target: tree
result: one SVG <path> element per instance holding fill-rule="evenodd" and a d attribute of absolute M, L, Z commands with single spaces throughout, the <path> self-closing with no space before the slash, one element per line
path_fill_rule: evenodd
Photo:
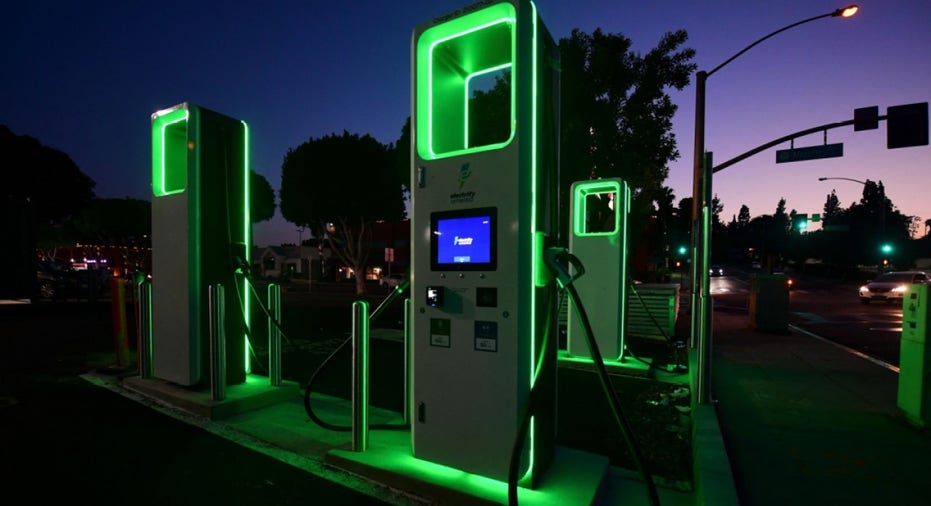
<path fill-rule="evenodd" d="M 250 173 L 250 184 L 251 196 L 250 200 L 251 218 L 252 223 L 257 223 L 269 220 L 274 216 L 275 207 L 275 198 L 273 189 L 266 178 L 253 170 Z"/>
<path fill-rule="evenodd" d="M 14 134 L 7 126 L 0 125 L 0 151 L 3 155 L 3 192 L 12 198 L 31 203 L 36 222 L 38 241 L 40 245 L 52 245 L 64 242 L 63 228 L 94 198 L 93 188 L 96 184 L 90 177 L 83 173 L 69 156 L 63 152 L 46 146 L 31 136 Z"/>
<path fill-rule="evenodd" d="M 834 220 L 841 215 L 844 211 L 839 202 L 839 200 L 836 194 L 836 190 L 832 189 L 831 193 L 827 195 L 823 210 L 822 221 L 825 226 L 833 223 Z"/>
<path fill-rule="evenodd" d="M 738 229 L 746 229 L 749 225 L 751 219 L 750 215 L 750 211 L 747 205 L 743 204 L 740 208 L 737 219 L 737 225 Z"/>
<path fill-rule="evenodd" d="M 395 176 L 402 186 L 405 201 L 408 201 L 410 197 L 411 181 L 411 118 L 409 115 L 401 129 L 401 135 L 393 147 L 390 151 L 393 161 L 396 174 Z"/>
<path fill-rule="evenodd" d="M 724 209 L 724 207 L 716 193 L 712 199 L 711 207 L 712 215 L 712 219 L 711 224 L 713 233 L 723 233 L 725 227 L 721 219 L 721 214 Z"/>
<path fill-rule="evenodd" d="M 364 281 L 370 246 L 372 224 L 379 220 L 400 220 L 403 216 L 404 208 L 401 184 L 392 163 L 391 146 L 385 146 L 369 135 L 348 134 L 345 130 L 342 135 L 332 134 L 317 138 L 312 138 L 286 153 L 282 167 L 280 207 L 283 218 L 296 225 L 310 228 L 317 238 L 327 237 L 330 246 L 339 259 L 352 268 L 355 274 L 357 295 L 366 293 Z"/>
<path fill-rule="evenodd" d="M 572 182 L 601 177 L 621 177 L 631 186 L 633 196 L 630 229 L 632 237 L 642 237 L 652 211 L 652 204 L 663 194 L 663 183 L 668 175 L 668 163 L 679 156 L 672 128 L 672 120 L 677 108 L 665 91 L 671 87 L 680 90 L 687 86 L 696 65 L 690 62 L 695 54 L 693 49 L 682 47 L 688 38 L 686 32 L 681 30 L 664 34 L 656 48 L 643 55 L 632 52 L 630 39 L 620 34 L 607 34 L 598 29 L 591 35 L 576 30 L 559 42 L 561 62 L 561 103 L 572 105 L 561 110 L 561 205 L 568 206 L 568 192 Z M 561 212 L 564 222 L 559 225 L 567 230 L 568 212 Z"/>
<path fill-rule="evenodd" d="M 148 245 L 146 238 L 151 235 L 151 202 L 144 200 L 127 198 L 123 199 L 93 199 L 78 215 L 74 221 L 78 241 L 101 244 L 134 245 Z"/>

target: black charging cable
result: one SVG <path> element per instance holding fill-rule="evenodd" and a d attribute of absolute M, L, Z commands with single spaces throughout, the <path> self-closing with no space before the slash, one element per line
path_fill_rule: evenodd
<path fill-rule="evenodd" d="M 531 419 L 537 408 L 539 393 L 536 380 L 542 368 L 556 350 L 556 346 L 550 344 L 551 325 L 554 315 L 548 315 L 544 328 L 543 341 L 540 356 L 534 370 L 535 376 L 520 420 L 517 435 L 512 446 L 508 471 L 508 504 L 517 506 L 518 496 L 518 484 L 521 459 L 525 442 Z M 549 307 L 552 302 L 552 290 L 544 307 Z"/>
<path fill-rule="evenodd" d="M 352 431 L 352 425 L 340 425 L 327 422 L 319 417 L 314 411 L 311 401 L 311 396 L 313 389 L 321 374 L 330 364 L 333 360 L 343 349 L 347 349 L 352 340 L 352 336 L 349 336 L 318 366 L 309 380 L 304 392 L 304 405 L 305 411 L 310 419 L 319 426 L 325 429 L 342 432 Z M 410 282 L 409 272 L 404 281 L 388 294 L 374 311 L 369 315 L 369 322 L 373 321 L 399 296 L 408 289 Z M 403 430 L 410 429 L 410 424 L 371 424 L 369 428 L 375 430 Z"/>
<path fill-rule="evenodd" d="M 594 333 L 589 320 L 573 282 L 584 274 L 584 267 L 578 259 L 564 248 L 549 248 L 544 254 L 544 261 L 553 274 L 560 288 L 567 291 L 576 310 L 576 315 L 583 326 L 590 352 L 597 370 L 598 376 L 614 417 L 631 452 L 634 462 L 646 485 L 650 504 L 656 506 L 660 505 L 657 489 L 651 475 L 646 467 L 642 451 L 633 436 L 633 432 L 620 404 L 617 394 L 612 385 L 596 342 L 594 338 Z M 522 453 L 522 447 L 535 397 L 532 388 L 512 454 L 509 470 L 508 491 L 509 505 L 514 506 L 518 505 L 517 482 L 517 472 L 515 468 L 515 455 Z M 569 270 L 569 264 L 575 269 L 576 274 L 572 275 Z"/>

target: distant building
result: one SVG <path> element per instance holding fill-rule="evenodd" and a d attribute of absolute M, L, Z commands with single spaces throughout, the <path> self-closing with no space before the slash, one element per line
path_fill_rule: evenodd
<path fill-rule="evenodd" d="M 321 279 L 323 274 L 323 264 L 322 260 L 329 256 L 328 252 L 324 252 L 315 245 L 296 246 L 291 244 L 282 246 L 269 246 L 261 248 L 257 247 L 253 249 L 252 261 L 254 273 L 261 277 L 279 278 L 284 277 L 306 278 L 309 270 L 312 275 L 312 279 L 317 280 Z"/>

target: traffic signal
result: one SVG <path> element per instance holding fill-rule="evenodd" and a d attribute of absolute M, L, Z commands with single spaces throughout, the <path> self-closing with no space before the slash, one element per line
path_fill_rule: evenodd
<path fill-rule="evenodd" d="M 808 226 L 808 214 L 796 214 L 794 217 L 794 228 L 799 231 L 807 230 Z"/>
<path fill-rule="evenodd" d="M 685 246 L 679 246 L 678 250 L 678 254 L 681 255 L 685 255 L 687 252 L 687 247 Z"/>
<path fill-rule="evenodd" d="M 928 102 L 887 107 L 887 149 L 917 146 L 924 146 L 929 144 Z"/>
<path fill-rule="evenodd" d="M 883 254 L 888 254 L 892 253 L 893 249 L 892 245 L 888 243 L 885 243 L 881 245 L 880 250 Z"/>
<path fill-rule="evenodd" d="M 860 131 L 878 128 L 879 108 L 878 106 L 870 106 L 872 107 L 867 107 L 855 109 L 854 114 L 854 131 Z"/>

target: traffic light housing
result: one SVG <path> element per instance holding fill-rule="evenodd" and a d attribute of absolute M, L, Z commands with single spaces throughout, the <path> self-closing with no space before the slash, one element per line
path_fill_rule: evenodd
<path fill-rule="evenodd" d="M 808 220 L 809 222 L 808 214 L 796 214 L 794 217 L 794 221 L 793 225 L 796 230 L 801 231 L 807 230 L 808 226 Z"/>
<path fill-rule="evenodd" d="M 905 147 L 924 146 L 929 144 L 928 102 L 887 107 L 887 148 L 892 149 Z"/>

